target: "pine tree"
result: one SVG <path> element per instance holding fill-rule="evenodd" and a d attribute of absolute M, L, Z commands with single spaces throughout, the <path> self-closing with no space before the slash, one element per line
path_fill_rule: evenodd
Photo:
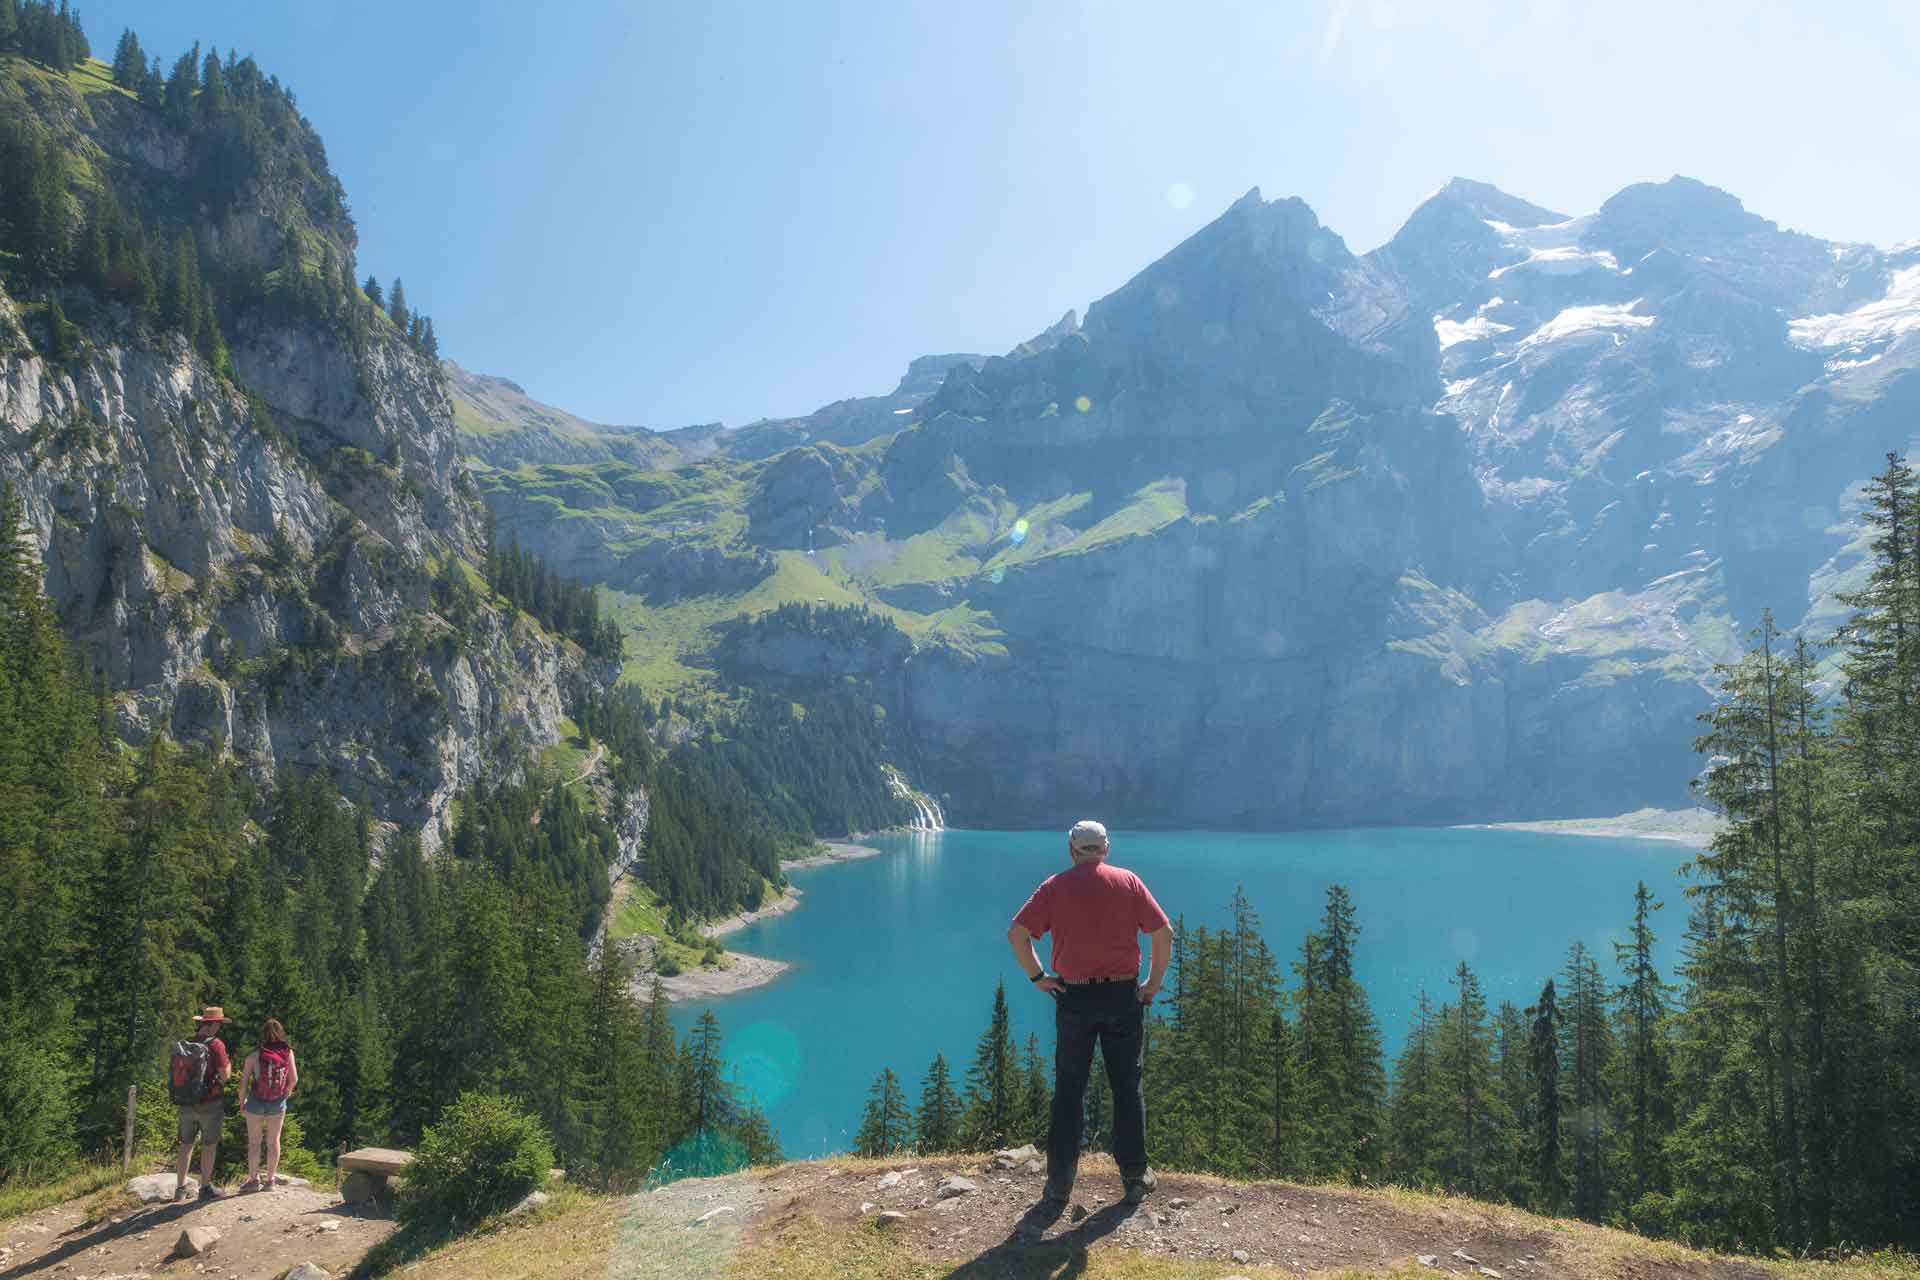
<path fill-rule="evenodd" d="M 1352 1178 L 1377 1169 L 1385 1155 L 1378 1139 L 1386 1085 L 1378 1028 L 1365 993 L 1353 975 L 1353 951 L 1359 932 L 1350 898 L 1342 885 L 1330 885 L 1321 929 L 1308 935 L 1296 970 L 1299 975 L 1300 1040 L 1304 1067 L 1311 1094 L 1309 1108 L 1314 1136 L 1313 1175 Z"/>
<path fill-rule="evenodd" d="M 1667 989 L 1653 963 L 1654 934 L 1650 918 L 1662 907 L 1643 881 L 1636 885 L 1633 920 L 1627 943 L 1614 943 L 1615 959 L 1626 980 L 1615 992 L 1620 1020 L 1618 1039 L 1625 1049 L 1623 1064 L 1627 1073 L 1625 1095 L 1629 1100 L 1628 1130 L 1630 1137 L 1629 1169 L 1631 1202 L 1636 1203 L 1650 1191 L 1665 1190 L 1658 1157 L 1669 1125 L 1665 1107 L 1667 1084 L 1661 1029 L 1667 1014 Z"/>
<path fill-rule="evenodd" d="M 1442 1068 L 1454 1124 L 1450 1171 L 1452 1183 L 1473 1195 L 1479 1192 L 1489 1136 L 1501 1124 L 1498 1110 L 1499 1096 L 1493 1087 L 1492 1042 L 1486 1019 L 1485 999 L 1477 978 L 1464 960 L 1458 964 L 1453 980 L 1458 992 L 1458 1002 L 1446 1020 Z"/>
<path fill-rule="evenodd" d="M 1536 1208 L 1547 1213 L 1559 1213 L 1567 1203 L 1566 1180 L 1561 1161 L 1562 1095 L 1559 1077 L 1561 1025 L 1554 982 L 1549 978 L 1530 1013 L 1533 1019 L 1529 1047 L 1530 1066 L 1535 1088 L 1531 1145 Z"/>
<path fill-rule="evenodd" d="M 997 983 L 990 1023 L 981 1035 L 967 1077 L 967 1091 L 962 1127 L 963 1141 L 972 1150 L 988 1150 L 1004 1147 L 1010 1138 L 1018 1096 L 1018 1077 L 1004 982 Z"/>
<path fill-rule="evenodd" d="M 912 1117 L 898 1079 L 890 1068 L 884 1069 L 871 1088 L 862 1123 L 854 1142 L 855 1154 L 871 1157 L 891 1155 L 911 1148 L 913 1141 Z"/>
<path fill-rule="evenodd" d="M 403 335 L 407 333 L 411 317 L 411 313 L 406 302 L 404 286 L 400 277 L 396 276 L 391 290 L 388 313 L 396 329 Z"/>
<path fill-rule="evenodd" d="M 137 94 L 146 75 L 147 61 L 136 34 L 129 28 L 124 30 L 117 44 L 112 66 L 112 78 L 115 85 Z"/>
<path fill-rule="evenodd" d="M 960 1142 L 963 1105 L 951 1082 L 949 1067 L 942 1054 L 936 1053 L 927 1073 L 916 1118 L 919 1150 L 924 1154 L 938 1154 L 958 1149 Z"/>
<path fill-rule="evenodd" d="M 1014 1140 L 1044 1145 L 1048 1133 L 1051 1109 L 1051 1091 L 1048 1083 L 1047 1066 L 1041 1051 L 1038 1035 L 1030 1032 L 1022 1052 L 1020 1091 Z"/>
<path fill-rule="evenodd" d="M 1605 1087 L 1612 1047 L 1605 990 L 1598 968 L 1582 942 L 1571 945 L 1564 975 L 1568 987 L 1561 1039 L 1561 1067 L 1566 1086 L 1572 1145 L 1573 1212 L 1590 1221 L 1603 1221 L 1606 1213 L 1608 1182 L 1604 1158 L 1611 1126 L 1611 1110 Z"/>

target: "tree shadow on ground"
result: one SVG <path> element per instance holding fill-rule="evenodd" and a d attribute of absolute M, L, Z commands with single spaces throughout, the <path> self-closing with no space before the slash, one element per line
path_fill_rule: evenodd
<path fill-rule="evenodd" d="M 180 1220 L 201 1206 L 197 1200 L 163 1202 L 159 1206 L 142 1210 L 113 1221 L 92 1224 L 82 1223 L 64 1233 L 60 1247 L 0 1272 L 0 1280 L 13 1280 L 53 1269 L 69 1263 L 72 1258 L 92 1248 L 140 1231 L 159 1228 Z"/>
<path fill-rule="evenodd" d="M 1077 1280 L 1088 1268 L 1088 1252 L 1093 1243 L 1122 1227 L 1141 1207 L 1121 1200 L 1089 1215 L 1071 1229 L 1049 1240 L 1043 1233 L 1061 1217 L 1065 1208 L 1042 1201 L 1031 1208 L 1003 1241 L 950 1271 L 943 1280 Z"/>

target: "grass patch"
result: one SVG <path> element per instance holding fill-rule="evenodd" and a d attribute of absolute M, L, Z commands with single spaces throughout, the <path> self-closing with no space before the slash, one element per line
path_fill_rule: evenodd
<path fill-rule="evenodd" d="M 627 635 L 627 655 L 622 680 L 636 683 L 653 696 L 676 695 L 711 684 L 713 674 L 690 660 L 712 648 L 714 627 L 732 619 L 757 616 L 789 603 L 842 605 L 868 603 L 863 595 L 831 576 L 803 552 L 785 551 L 777 554 L 775 571 L 743 593 L 692 597 L 656 607 L 631 594 L 609 590 L 606 594 L 607 607 Z"/>
<path fill-rule="evenodd" d="M 722 1273 L 729 1280 L 756 1280 L 777 1274 L 787 1280 L 989 1280 L 1174 1280 L 1219 1280 L 1225 1276 L 1270 1277 L 1299 1274 L 1283 1268 L 1213 1261 L 1181 1260 L 1147 1256 L 1123 1249 L 1018 1249 L 990 1252 L 968 1260 L 917 1260 L 907 1240 L 866 1222 L 852 1227 L 829 1227 L 807 1213 L 795 1212 L 772 1223 L 770 1237 L 739 1252 Z M 1411 1272 L 1382 1270 L 1342 1275 L 1399 1275 Z"/>
<path fill-rule="evenodd" d="M 1057 548 L 1040 547 L 1029 553 L 1025 547 L 1008 549 L 995 556 L 987 568 L 1001 567 L 1050 556 L 1083 554 L 1126 539 L 1152 534 L 1189 515 L 1184 480 L 1177 477 L 1165 477 L 1136 490 L 1128 503 Z M 1066 511 L 1078 510 L 1080 495 L 1072 495 L 1055 505 L 1068 504 Z M 1037 544 L 1046 540 L 1030 535 L 1028 541 Z"/>
<path fill-rule="evenodd" d="M 461 434 L 474 437 L 488 438 L 510 434 L 518 429 L 514 424 L 485 416 L 471 401 L 456 393 L 452 398 L 456 429 Z"/>
<path fill-rule="evenodd" d="M 559 722 L 560 740 L 541 749 L 539 767 L 563 780 L 574 779 L 581 773 L 591 753 L 591 747 L 586 736 L 574 721 L 564 715 Z"/>
<path fill-rule="evenodd" d="M 0 1223 L 115 1186 L 125 1178 L 117 1161 L 84 1166 L 60 1177 L 44 1181 L 11 1181 L 0 1185 Z"/>
<path fill-rule="evenodd" d="M 540 1280 L 604 1274 L 616 1237 L 623 1199 L 597 1196 L 564 1184 L 549 1188 L 552 1198 L 546 1205 L 516 1217 L 496 1216 L 465 1232 L 441 1226 L 403 1227 L 370 1250 L 349 1275 L 355 1280 L 394 1275 L 430 1280 L 469 1280 L 475 1276 Z"/>
<path fill-rule="evenodd" d="M 708 941 L 689 928 L 676 933 L 671 927 L 667 907 L 651 888 L 629 878 L 624 878 L 616 885 L 609 913 L 608 935 L 611 942 L 641 936 L 654 938 L 655 964 L 662 972 L 695 970 L 702 967 L 709 950 Z"/>

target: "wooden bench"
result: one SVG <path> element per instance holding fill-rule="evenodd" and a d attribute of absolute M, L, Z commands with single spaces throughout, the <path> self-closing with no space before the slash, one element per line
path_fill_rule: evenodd
<path fill-rule="evenodd" d="M 341 1184 L 342 1199 L 349 1203 L 358 1203 L 377 1198 L 384 1200 L 390 1197 L 389 1178 L 402 1176 L 413 1158 L 412 1152 L 383 1148 L 364 1148 L 341 1154 L 337 1160 L 337 1168 L 347 1173 Z"/>

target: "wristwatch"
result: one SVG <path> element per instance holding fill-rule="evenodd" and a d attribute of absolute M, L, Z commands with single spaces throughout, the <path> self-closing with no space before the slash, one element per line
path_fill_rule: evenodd
<path fill-rule="evenodd" d="M 1044 969 L 1031 977 L 1030 982 L 1038 982 L 1048 976 Z"/>

